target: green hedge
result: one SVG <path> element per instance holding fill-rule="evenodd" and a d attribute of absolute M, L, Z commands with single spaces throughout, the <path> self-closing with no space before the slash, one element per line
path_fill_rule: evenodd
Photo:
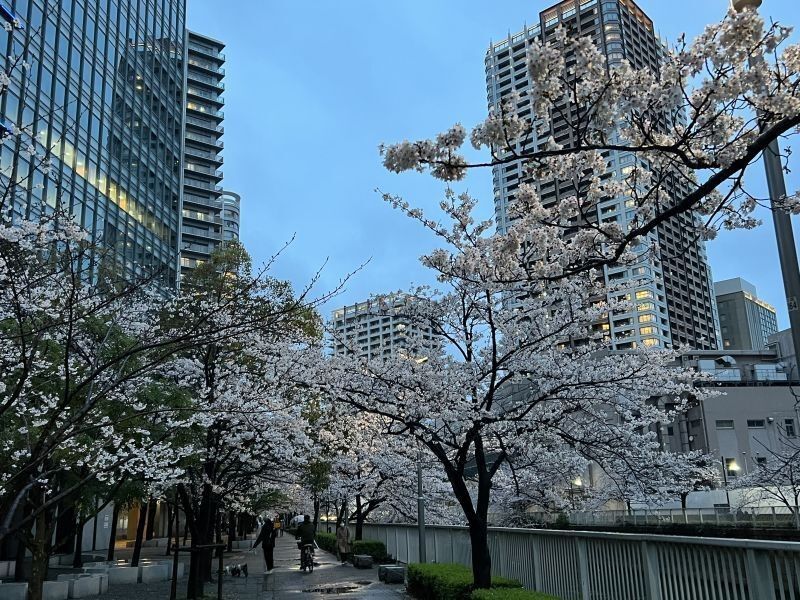
<path fill-rule="evenodd" d="M 334 534 L 324 532 L 320 532 L 316 534 L 317 545 L 318 544 L 320 548 L 328 552 L 335 554 L 337 549 L 336 535 Z"/>
<path fill-rule="evenodd" d="M 410 564 L 407 569 L 408 591 L 412 596 L 421 600 L 470 600 L 473 587 L 473 576 L 471 570 L 463 565 L 449 564 Z M 502 590 L 500 594 L 509 592 L 510 590 L 522 587 L 520 581 L 499 577 L 492 577 L 492 586 Z M 506 598 L 501 594 L 498 598 Z"/>
<path fill-rule="evenodd" d="M 507 589 L 503 590 L 473 590 L 470 600 L 558 600 L 557 598 L 537 592 L 521 589 Z"/>
<path fill-rule="evenodd" d="M 372 556 L 374 561 L 378 563 L 386 561 L 389 557 L 384 543 L 379 541 L 371 540 L 358 540 L 351 543 L 351 553 L 354 555 L 368 555 Z"/>

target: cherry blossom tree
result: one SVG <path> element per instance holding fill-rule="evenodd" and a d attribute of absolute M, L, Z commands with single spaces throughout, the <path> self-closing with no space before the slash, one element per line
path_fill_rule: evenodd
<path fill-rule="evenodd" d="M 191 533 L 192 546 L 210 545 L 220 535 L 222 514 L 250 509 L 298 470 L 309 445 L 303 413 L 305 392 L 292 382 L 304 380 L 294 356 L 316 338 L 317 318 L 312 308 L 296 297 L 287 282 L 253 276 L 249 256 L 239 244 L 233 243 L 214 251 L 210 260 L 184 280 L 179 314 L 193 313 L 210 315 L 201 327 L 213 332 L 225 328 L 228 323 L 248 322 L 248 327 L 236 327 L 223 337 L 205 336 L 208 340 L 176 355 L 169 367 L 187 396 L 192 417 L 177 431 L 177 439 L 192 449 L 180 463 L 182 473 L 173 481 Z M 211 578 L 211 551 L 192 552 L 188 586 L 188 598 L 203 597 L 203 583 Z"/>
<path fill-rule="evenodd" d="M 776 437 L 776 446 L 771 446 L 761 443 L 761 456 L 766 460 L 756 463 L 750 472 L 731 481 L 731 488 L 742 490 L 746 497 L 751 501 L 776 503 L 788 509 L 796 528 L 800 530 L 800 442 L 797 437 L 787 435 L 782 429 Z"/>
<path fill-rule="evenodd" d="M 686 408 L 689 393 L 701 398 L 707 392 L 693 388 L 693 372 L 670 366 L 677 353 L 648 347 L 629 352 L 613 352 L 602 324 L 614 311 L 627 312 L 633 306 L 624 288 L 605 285 L 595 271 L 554 281 L 529 276 L 529 247 L 543 244 L 540 224 L 530 212 L 519 213 L 507 234 L 485 235 L 491 223 L 473 221 L 474 199 L 449 193 L 441 208 L 451 218 L 448 225 L 439 224 L 391 197 L 389 201 L 431 229 L 447 246 L 422 257 L 423 264 L 434 269 L 444 290 L 417 289 L 413 300 L 400 307 L 385 302 L 387 316 L 399 313 L 419 331 L 431 329 L 436 340 L 417 350 L 423 361 L 400 356 L 372 360 L 353 356 L 333 357 L 327 366 L 326 383 L 329 395 L 355 409 L 381 418 L 385 432 L 422 445 L 443 470 L 470 530 L 475 586 L 489 587 L 491 569 L 487 533 L 489 511 L 494 502 L 507 495 L 494 493 L 494 483 L 512 481 L 521 488 L 527 478 L 536 478 L 538 464 L 559 465 L 563 473 L 580 472 L 590 462 L 599 466 L 611 480 L 639 481 L 644 488 L 653 464 L 669 460 L 679 464 L 683 456 L 664 456 L 652 424 L 671 421 Z M 653 398 L 666 398 L 669 402 L 654 402 Z"/>
<path fill-rule="evenodd" d="M 683 229 L 693 229 L 698 239 L 712 239 L 719 228 L 750 228 L 759 224 L 752 211 L 763 201 L 745 188 L 745 175 L 772 140 L 794 137 L 800 125 L 800 44 L 786 45 L 791 29 L 773 22 L 768 27 L 754 10 L 730 11 L 722 22 L 710 25 L 692 44 L 683 41 L 663 56 L 659 71 L 633 69 L 625 60 L 611 65 L 590 38 L 569 36 L 563 28 L 557 29 L 553 39 L 544 43 L 534 41 L 527 55 L 531 88 L 494 107 L 487 119 L 468 133 L 460 123 L 431 140 L 407 141 L 381 148 L 385 166 L 396 173 L 416 169 L 448 182 L 461 181 L 469 170 L 521 162 L 525 175 L 538 182 L 559 181 L 574 191 L 556 206 L 544 206 L 537 194 L 517 193 L 515 201 L 536 216 L 540 236 L 544 236 L 551 254 L 542 254 L 540 244 L 531 244 L 528 263 L 536 276 L 551 279 L 636 259 L 648 237 L 661 224 L 693 211 L 699 217 L 680 220 Z M 625 197 L 634 215 L 628 227 L 598 219 L 596 206 L 602 199 Z M 611 151 L 626 153 L 634 159 L 624 178 L 604 179 Z M 490 160 L 470 163 L 461 151 L 468 138 L 473 148 L 489 150 Z M 780 208 L 799 212 L 798 194 L 776 201 Z M 530 106 L 534 120 L 520 113 Z"/>

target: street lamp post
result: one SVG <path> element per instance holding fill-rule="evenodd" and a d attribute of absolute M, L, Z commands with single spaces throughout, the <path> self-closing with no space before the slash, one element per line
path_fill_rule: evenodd
<path fill-rule="evenodd" d="M 426 545 L 425 522 L 425 504 L 423 492 L 422 471 L 422 454 L 420 450 L 418 455 L 417 466 L 417 485 L 418 499 L 417 497 L 418 509 L 419 563 L 426 563 Z"/>
<path fill-rule="evenodd" d="M 799 365 L 798 356 L 800 349 L 800 273 L 790 213 L 776 205 L 781 199 L 786 197 L 786 189 L 781 162 L 779 145 L 777 139 L 771 141 L 763 153 L 770 203 L 778 250 L 791 330 L 791 335 L 795 357 L 795 369 Z M 756 10 L 761 6 L 763 0 L 731 0 L 731 7 L 737 12 L 748 8 Z"/>

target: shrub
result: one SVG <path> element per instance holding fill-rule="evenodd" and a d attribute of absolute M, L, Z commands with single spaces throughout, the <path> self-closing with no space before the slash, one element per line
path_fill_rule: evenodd
<path fill-rule="evenodd" d="M 373 560 L 378 563 L 386 561 L 388 557 L 387 551 L 384 543 L 379 541 L 371 540 L 358 540 L 351 543 L 351 550 L 353 555 L 368 555 L 372 556 Z"/>
<path fill-rule="evenodd" d="M 316 534 L 316 539 L 318 544 L 321 549 L 331 553 L 336 554 L 337 548 L 336 538 L 335 534 L 328 533 L 324 532 L 320 532 Z"/>
<path fill-rule="evenodd" d="M 409 564 L 407 570 L 408 590 L 411 595 L 422 600 L 469 600 L 473 587 L 473 576 L 471 570 L 463 565 L 449 564 Z M 492 587 L 502 589 L 501 594 L 516 588 L 521 588 L 521 583 L 515 580 L 499 577 L 492 577 Z"/>
<path fill-rule="evenodd" d="M 474 590 L 469 600 L 557 600 L 555 597 L 532 591 L 523 589 L 513 589 L 493 590 Z"/>

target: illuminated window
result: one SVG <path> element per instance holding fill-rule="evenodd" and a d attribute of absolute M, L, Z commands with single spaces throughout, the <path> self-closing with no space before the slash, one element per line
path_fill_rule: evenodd
<path fill-rule="evenodd" d="M 653 303 L 649 302 L 642 302 L 644 303 L 639 303 L 637 306 L 639 312 L 643 312 L 651 310 L 655 310 L 655 306 Z"/>
<path fill-rule="evenodd" d="M 647 315 L 640 315 L 638 318 L 639 323 L 652 323 L 656 321 L 656 319 L 655 315 L 649 314 L 645 314 Z"/>
<path fill-rule="evenodd" d="M 640 334 L 643 335 L 656 335 L 658 334 L 658 330 L 656 328 L 652 327 L 643 327 L 641 328 L 640 329 Z"/>
<path fill-rule="evenodd" d="M 636 292 L 636 299 L 638 300 L 645 299 L 649 299 L 653 298 L 653 292 L 649 290 L 641 290 Z"/>
<path fill-rule="evenodd" d="M 647 347 L 656 347 L 660 345 L 660 341 L 658 339 L 654 338 L 646 338 L 643 340 L 643 344 Z"/>

